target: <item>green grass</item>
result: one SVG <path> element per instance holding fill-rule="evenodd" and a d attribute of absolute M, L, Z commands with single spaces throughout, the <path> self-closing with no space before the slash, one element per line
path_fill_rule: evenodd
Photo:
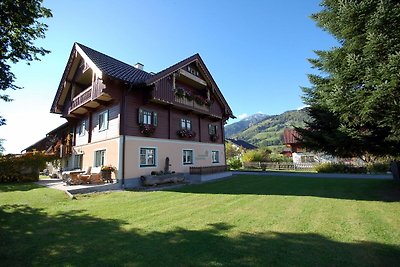
<path fill-rule="evenodd" d="M 30 184 L 0 185 L 0 261 L 2 266 L 398 266 L 400 257 L 400 187 L 391 181 L 379 180 L 314 179 L 290 177 L 274 177 L 242 175 L 232 179 L 160 192 L 136 192 L 130 191 L 83 195 L 72 201 L 63 192 Z"/>

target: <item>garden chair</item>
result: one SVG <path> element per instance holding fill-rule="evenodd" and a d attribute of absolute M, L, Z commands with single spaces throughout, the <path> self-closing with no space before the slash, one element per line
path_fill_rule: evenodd
<path fill-rule="evenodd" d="M 97 167 L 93 168 L 92 167 L 88 167 L 87 171 L 85 173 L 78 175 L 78 179 L 79 179 L 82 181 L 87 181 L 87 183 L 94 184 L 98 184 L 103 183 L 103 182 L 101 174 L 101 167 Z"/>

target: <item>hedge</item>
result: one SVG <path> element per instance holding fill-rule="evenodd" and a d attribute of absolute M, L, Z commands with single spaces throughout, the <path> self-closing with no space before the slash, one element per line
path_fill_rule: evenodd
<path fill-rule="evenodd" d="M 12 155 L 0 156 L 0 183 L 21 182 L 27 182 L 38 181 L 39 177 L 39 171 L 46 167 L 46 162 L 50 162 L 55 160 L 57 158 L 53 155 L 46 154 L 35 152 L 37 153 L 28 153 L 21 155 Z"/>
<path fill-rule="evenodd" d="M 387 163 L 373 163 L 369 164 L 364 167 L 358 167 L 341 163 L 323 163 L 317 166 L 316 167 L 316 171 L 319 173 L 385 173 L 390 170 L 389 169 L 389 164 Z"/>

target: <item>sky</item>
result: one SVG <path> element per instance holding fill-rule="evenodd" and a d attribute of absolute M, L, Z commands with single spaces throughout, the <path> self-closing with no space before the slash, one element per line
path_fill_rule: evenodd
<path fill-rule="evenodd" d="M 201 56 L 238 120 L 254 113 L 276 114 L 303 107 L 301 86 L 310 86 L 306 74 L 315 73 L 307 59 L 315 57 L 314 50 L 326 50 L 336 45 L 335 40 L 326 32 L 319 28 L 309 16 L 321 9 L 319 0 L 300 1 L 296 0 L 277 1 L 273 0 L 204 0 L 200 1 L 188 0 L 68 0 L 44 1 L 43 5 L 52 10 L 53 17 L 43 20 L 48 26 L 45 39 L 39 39 L 34 43 L 52 52 L 27 66 L 23 61 L 13 65 L 11 70 L 17 77 L 16 84 L 24 88 L 16 91 L 6 91 L 15 101 L 7 103 L 0 102 L 0 115 L 7 119 L 7 125 L 0 126 L 0 139 L 5 139 L 3 145 L 8 153 L 17 153 L 39 140 L 45 137 L 46 133 L 65 122 L 60 116 L 49 111 L 74 42 L 78 42 L 129 64 L 142 63 L 146 72 L 157 72 L 196 53 Z"/>

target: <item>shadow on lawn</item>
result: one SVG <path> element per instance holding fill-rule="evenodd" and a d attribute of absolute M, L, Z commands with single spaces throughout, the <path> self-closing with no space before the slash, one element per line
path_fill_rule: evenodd
<path fill-rule="evenodd" d="M 238 175 L 226 180 L 222 180 L 198 185 L 190 185 L 179 188 L 166 190 L 171 191 L 185 193 L 225 194 L 243 194 L 266 195 L 301 196 L 310 196 L 330 198 L 356 200 L 395 202 L 400 201 L 400 185 L 392 180 L 366 179 L 342 179 L 320 178 L 313 178 L 295 177 Z"/>
<path fill-rule="evenodd" d="M 86 215 L 83 210 L 50 216 L 41 210 L 22 205 L 0 206 L 0 260 L 3 266 L 160 266 L 277 266 L 398 266 L 400 255 L 400 247 L 368 242 L 346 243 L 337 242 L 316 234 L 282 233 L 273 232 L 259 233 L 243 233 L 233 236 L 229 236 L 232 226 L 221 223 L 207 225 L 204 230 L 191 230 L 179 228 L 165 232 L 149 232 L 139 229 L 123 230 L 125 223 L 119 220 L 101 219 Z"/>
<path fill-rule="evenodd" d="M 41 188 L 43 187 L 33 183 L 7 183 L 3 184 L 0 184 L 0 192 L 6 192 L 23 191 L 27 191 L 39 188 Z"/>

